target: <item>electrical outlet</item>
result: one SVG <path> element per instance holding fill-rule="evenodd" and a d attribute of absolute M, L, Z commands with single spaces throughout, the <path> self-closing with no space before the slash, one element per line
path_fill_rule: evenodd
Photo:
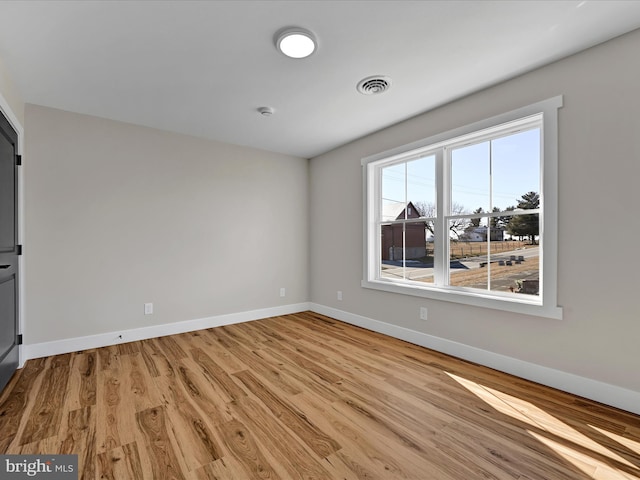
<path fill-rule="evenodd" d="M 338 301 L 342 301 L 343 300 L 343 296 L 342 291 L 337 291 L 337 299 Z"/>
<path fill-rule="evenodd" d="M 427 308 L 425 307 L 420 307 L 419 316 L 421 320 L 427 320 Z"/>
<path fill-rule="evenodd" d="M 286 295 L 286 290 L 283 286 L 281 289 L 280 287 L 280 297 L 285 297 Z"/>
<path fill-rule="evenodd" d="M 153 314 L 153 303 L 145 303 L 144 306 L 144 313 L 145 315 L 149 315 Z"/>

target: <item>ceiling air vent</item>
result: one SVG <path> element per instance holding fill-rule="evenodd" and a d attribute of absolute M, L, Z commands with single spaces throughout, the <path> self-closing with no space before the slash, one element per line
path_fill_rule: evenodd
<path fill-rule="evenodd" d="M 392 83 L 390 78 L 386 76 L 372 76 L 364 79 L 359 82 L 357 86 L 357 90 L 361 93 L 365 95 L 371 95 L 380 94 L 386 91 L 390 88 Z"/>

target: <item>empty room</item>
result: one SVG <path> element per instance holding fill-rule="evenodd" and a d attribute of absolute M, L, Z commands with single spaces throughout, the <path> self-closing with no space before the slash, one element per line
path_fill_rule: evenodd
<path fill-rule="evenodd" d="M 0 479 L 229 480 L 278 479 L 553 480 L 640 479 L 640 331 L 638 223 L 633 212 L 640 180 L 640 1 L 385 1 L 381 0 L 77 1 L 0 1 Z"/>

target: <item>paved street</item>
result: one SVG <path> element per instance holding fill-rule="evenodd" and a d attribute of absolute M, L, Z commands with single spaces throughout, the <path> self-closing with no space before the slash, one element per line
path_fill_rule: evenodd
<path fill-rule="evenodd" d="M 406 262 L 404 270 L 408 279 L 415 280 L 427 279 L 429 277 L 433 277 L 433 267 L 424 264 L 418 261 L 410 260 Z M 539 256 L 539 246 L 529 248 L 497 253 L 491 256 L 491 261 L 509 260 L 513 254 L 517 258 L 523 256 L 525 260 Z M 480 264 L 488 261 L 487 255 L 481 255 L 458 260 L 452 263 L 451 267 L 454 272 L 457 269 L 473 269 L 480 268 Z M 384 264 L 385 268 L 382 273 L 382 277 L 393 278 L 403 278 L 403 267 L 400 265 L 394 265 Z"/>

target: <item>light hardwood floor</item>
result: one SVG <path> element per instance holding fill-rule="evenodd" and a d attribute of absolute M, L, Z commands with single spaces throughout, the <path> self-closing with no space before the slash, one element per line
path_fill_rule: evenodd
<path fill-rule="evenodd" d="M 0 453 L 78 453 L 81 479 L 434 479 L 439 480 L 498 479 L 640 479 L 640 417 L 317 315 L 309 312 L 28 361 L 12 380 L 0 398 Z"/>

